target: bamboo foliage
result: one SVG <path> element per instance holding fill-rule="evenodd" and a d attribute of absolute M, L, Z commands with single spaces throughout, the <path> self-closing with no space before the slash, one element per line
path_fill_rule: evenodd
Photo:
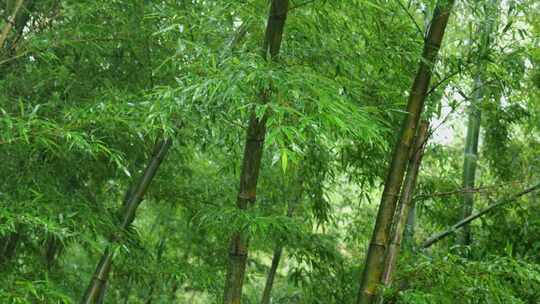
<path fill-rule="evenodd" d="M 266 123 L 269 115 L 268 111 L 264 113 L 262 117 L 258 117 L 253 109 L 248 126 L 241 172 L 239 192 L 237 198 L 237 207 L 243 211 L 256 202 L 256 191 L 264 145 L 264 141 L 266 133 Z M 240 304 L 248 254 L 249 240 L 241 231 L 237 231 L 232 236 L 230 241 L 229 260 L 225 282 L 223 303 L 227 304 Z M 263 54 L 264 59 L 270 56 L 270 60 L 275 60 L 279 53 L 289 4 L 288 0 L 273 0 L 270 5 L 270 11 L 268 17 L 265 35 Z M 263 92 L 260 95 L 260 102 L 265 103 L 267 102 L 270 92 Z"/>
<path fill-rule="evenodd" d="M 375 224 L 364 267 L 357 299 L 358 304 L 372 304 L 376 297 L 376 290 L 383 272 L 386 248 L 390 238 L 390 232 L 397 201 L 399 194 L 412 143 L 424 104 L 433 69 L 454 1 L 448 1 L 444 0 L 437 3 L 431 24 L 425 41 L 424 48 L 418 71 L 411 89 L 407 109 L 407 114 L 402 125 L 400 137 L 394 148 L 393 156 L 387 176 Z"/>
<path fill-rule="evenodd" d="M 431 303 L 462 302 L 533 302 L 540 297 L 540 260 L 534 248 L 540 232 L 538 206 L 530 187 L 540 181 L 538 159 L 540 54 L 537 47 L 539 29 L 534 22 L 539 8 L 535 1 L 314 1 L 310 0 L 222 1 L 111 1 L 5 0 L 0 5 L 0 34 L 8 33 L 0 48 L 0 170 L 4 176 L 0 185 L 0 303 L 284 303 L 358 303 L 397 302 Z M 464 184 L 464 134 L 452 127 L 471 124 L 476 137 L 477 173 L 469 187 Z M 473 232 L 474 256 L 461 255 L 464 246 L 455 246 L 468 224 Z M 433 123 L 429 149 L 421 150 L 428 119 Z M 470 214 L 462 218 L 464 194 L 475 201 Z M 159 152 L 169 137 L 182 151 Z M 160 152 L 165 158 L 156 166 L 150 164 Z M 482 34 L 489 22 L 496 22 L 489 35 Z M 412 237 L 417 204 L 418 212 L 416 237 Z M 523 190 L 531 193 L 512 201 Z M 498 4 L 500 16 L 490 10 Z M 491 206 L 504 197 L 507 202 Z"/>

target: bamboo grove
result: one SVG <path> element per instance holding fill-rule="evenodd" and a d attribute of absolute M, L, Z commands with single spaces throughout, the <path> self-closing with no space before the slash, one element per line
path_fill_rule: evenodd
<path fill-rule="evenodd" d="M 221 1 L 181 0 L 137 1 L 3 0 L 0 4 L 0 168 L 0 303 L 264 303 L 408 303 L 538 303 L 540 296 L 540 3 L 532 0 L 261 0 Z"/>

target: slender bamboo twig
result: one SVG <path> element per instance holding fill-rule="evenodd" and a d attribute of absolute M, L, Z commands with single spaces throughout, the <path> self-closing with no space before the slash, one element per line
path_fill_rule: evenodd
<path fill-rule="evenodd" d="M 498 207 L 512 202 L 525 195 L 540 189 L 540 183 L 537 184 L 526 189 L 509 197 L 504 198 L 492 204 L 478 212 L 471 215 L 461 220 L 452 226 L 448 229 L 439 233 L 435 234 L 422 243 L 421 247 L 425 249 L 431 246 L 435 243 L 441 240 L 454 233 L 464 226 L 468 224 L 474 220 L 481 217 L 486 214 L 492 211 Z"/>
<path fill-rule="evenodd" d="M 424 33 L 419 25 L 414 18 L 414 17 L 410 12 L 408 8 L 404 6 L 401 0 L 396 0 L 396 1 L 399 5 L 407 14 L 410 20 L 412 21 L 416 28 L 418 33 L 421 37 L 424 37 Z"/>

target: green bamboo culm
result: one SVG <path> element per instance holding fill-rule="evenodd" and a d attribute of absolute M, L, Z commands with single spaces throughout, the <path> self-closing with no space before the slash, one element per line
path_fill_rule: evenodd
<path fill-rule="evenodd" d="M 257 117 L 254 108 L 251 114 L 246 137 L 242 165 L 239 190 L 237 198 L 237 207 L 242 210 L 245 210 L 256 201 L 256 190 L 264 147 L 264 143 L 266 132 L 266 123 L 269 116 L 268 110 L 262 117 Z M 223 301 L 224 304 L 240 304 L 248 254 L 249 241 L 247 236 L 240 231 L 233 232 L 230 242 L 229 255 L 229 260 L 225 282 Z M 286 19 L 289 5 L 289 0 L 272 0 L 270 6 L 270 11 L 268 17 L 262 54 L 263 58 L 275 61 L 279 53 Z M 270 92 L 264 91 L 260 93 L 260 103 L 267 103 Z"/>
<path fill-rule="evenodd" d="M 391 164 L 387 176 L 372 236 L 366 257 L 357 298 L 357 304 L 372 304 L 376 298 L 377 287 L 380 283 L 384 267 L 386 249 L 389 242 L 391 228 L 398 198 L 412 144 L 423 108 L 432 72 L 444 34 L 451 10 L 455 0 L 442 0 L 437 3 L 428 33 L 425 39 L 422 59 L 419 64 L 419 68 L 410 92 L 407 108 L 407 112 L 402 127 L 400 136 L 394 148 Z"/>
<path fill-rule="evenodd" d="M 466 218 L 471 215 L 474 207 L 474 191 L 469 191 L 475 188 L 476 171 L 477 167 L 479 137 L 481 126 L 481 105 L 486 94 L 485 80 L 484 79 L 486 64 L 486 58 L 489 52 L 490 42 L 490 37 L 494 24 L 495 16 L 498 12 L 499 0 L 494 0 L 484 4 L 485 20 L 480 26 L 479 31 L 480 36 L 479 55 L 479 66 L 476 73 L 473 90 L 473 96 L 468 108 L 468 120 L 465 143 L 464 153 L 463 176 L 463 189 L 465 190 L 462 197 L 462 218 Z M 471 241 L 471 233 L 469 225 L 465 225 L 458 236 L 458 243 L 461 245 L 470 245 Z"/>

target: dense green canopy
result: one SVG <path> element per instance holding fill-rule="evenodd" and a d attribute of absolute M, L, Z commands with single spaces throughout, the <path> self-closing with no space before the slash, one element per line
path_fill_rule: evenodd
<path fill-rule="evenodd" d="M 540 297 L 540 192 L 536 186 L 540 181 L 540 3 L 533 0 L 224 0 L 140 1 L 6 0 L 0 1 L 0 276 L 0 303 L 241 303 L 278 303 L 457 303 L 536 303 Z M 421 245 L 433 235 L 486 208 L 491 208 L 469 224 L 455 228 L 424 250 Z M 395 273 L 389 282 L 380 278 L 396 235 L 405 245 L 397 244 Z M 418 120 L 429 125 L 425 142 L 413 144 L 421 135 Z M 418 88 L 419 77 L 427 77 L 425 94 Z M 415 166 L 419 177 L 405 186 Z M 417 98 L 418 116 L 409 109 Z M 376 291 L 368 302 L 371 281 Z"/>

